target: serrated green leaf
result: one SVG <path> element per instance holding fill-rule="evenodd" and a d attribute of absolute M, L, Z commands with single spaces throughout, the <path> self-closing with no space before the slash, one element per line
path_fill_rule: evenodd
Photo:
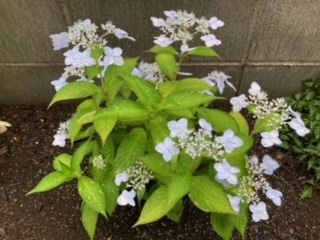
<path fill-rule="evenodd" d="M 233 214 L 234 212 L 231 206 L 227 195 L 222 187 L 217 183 L 210 180 L 204 176 L 193 176 L 192 183 L 189 192 L 189 196 L 193 203 L 200 209 L 205 212 L 211 212 L 226 213 Z"/>
<path fill-rule="evenodd" d="M 208 47 L 202 46 L 196 46 L 198 47 L 194 47 L 196 48 L 192 50 L 187 52 L 188 54 L 189 55 L 194 56 L 211 57 L 215 57 L 221 59 L 219 55 L 212 49 Z"/>
<path fill-rule="evenodd" d="M 175 56 L 171 54 L 165 53 L 159 53 L 161 54 L 157 54 L 155 58 L 158 65 L 161 71 L 171 80 L 175 80 L 175 78 L 179 70 L 178 71 L 178 66 L 175 59 Z"/>
<path fill-rule="evenodd" d="M 149 113 L 140 103 L 135 101 L 122 99 L 118 99 L 117 101 L 113 101 L 115 102 L 107 108 L 103 108 L 98 110 L 94 118 L 100 118 L 107 117 L 105 118 L 111 117 L 115 117 L 121 122 L 129 123 L 133 124 L 137 122 L 142 122 L 148 119 L 149 117 Z"/>
<path fill-rule="evenodd" d="M 255 134 L 263 132 L 268 132 L 273 130 L 274 124 L 269 124 L 272 122 L 274 122 L 274 119 L 280 119 L 281 117 L 279 114 L 275 113 L 271 113 L 263 118 L 259 118 L 255 123 L 254 128 L 252 131 L 252 134 Z"/>
<path fill-rule="evenodd" d="M 57 171 L 61 171 L 63 172 L 68 171 L 70 170 L 70 166 L 72 158 L 72 155 L 64 153 L 62 153 L 54 158 L 53 163 L 53 168 Z"/>
<path fill-rule="evenodd" d="M 81 219 L 85 229 L 90 238 L 90 240 L 93 240 L 95 234 L 98 217 L 98 212 L 91 208 L 88 204 L 84 203 L 81 210 L 82 214 L 82 215 Z"/>
<path fill-rule="evenodd" d="M 132 165 L 133 165 L 135 161 L 139 157 L 143 155 L 146 149 L 147 143 L 147 139 L 146 132 L 141 128 L 134 128 L 122 141 L 117 151 L 116 156 L 114 162 L 114 169 L 116 173 L 118 173 L 122 172 Z"/>
<path fill-rule="evenodd" d="M 50 103 L 48 107 L 52 106 L 55 103 L 59 101 L 68 100 L 79 99 L 95 95 L 96 94 L 100 93 L 100 88 L 94 84 L 89 82 L 85 82 L 81 81 L 82 82 L 73 82 L 69 83 L 60 89 L 55 95 Z"/>
<path fill-rule="evenodd" d="M 97 44 L 97 45 L 92 46 L 90 49 L 91 53 L 91 57 L 97 61 L 99 60 L 104 52 L 104 50 L 101 46 Z"/>
<path fill-rule="evenodd" d="M 106 117 L 102 116 L 103 117 L 98 117 L 94 118 L 93 124 L 96 131 L 100 137 L 101 141 L 103 146 L 105 142 L 110 133 L 113 129 L 115 126 L 117 122 L 117 117 L 110 116 Z"/>
<path fill-rule="evenodd" d="M 233 111 L 232 111 L 228 114 L 235 119 L 238 124 L 240 132 L 241 132 L 247 135 L 249 134 L 250 129 L 247 121 L 241 113 Z"/>
<path fill-rule="evenodd" d="M 137 95 L 138 99 L 146 106 L 153 105 L 151 104 L 156 104 L 160 99 L 160 95 L 158 91 L 156 90 L 154 85 L 139 77 L 135 76 L 131 74 L 123 74 L 123 77 L 125 81 L 133 92 Z"/>
<path fill-rule="evenodd" d="M 180 55 L 179 54 L 175 49 L 175 48 L 171 46 L 164 47 L 158 46 L 160 45 L 156 45 L 149 50 L 150 51 L 156 54 L 164 53 L 176 55 Z"/>
<path fill-rule="evenodd" d="M 85 157 L 87 155 L 91 153 L 94 144 L 98 144 L 94 141 L 91 141 L 89 140 L 84 143 L 75 151 L 71 161 L 71 168 L 78 173 L 81 173 L 81 164 Z"/>
<path fill-rule="evenodd" d="M 97 108 L 94 100 L 92 99 L 87 99 L 83 101 L 78 105 L 76 112 L 77 111 L 79 111 L 85 109 L 95 109 Z"/>
<path fill-rule="evenodd" d="M 88 79 L 92 79 L 99 75 L 103 69 L 103 67 L 98 65 L 92 65 L 94 66 L 85 67 L 85 72 Z"/>
<path fill-rule="evenodd" d="M 156 179 L 162 183 L 169 183 L 174 175 L 175 174 L 170 167 L 170 165 L 166 163 L 163 159 L 162 155 L 158 153 L 151 153 L 137 158 L 141 161 L 146 165 L 148 169 L 152 171 L 156 178 Z"/>
<path fill-rule="evenodd" d="M 73 179 L 74 177 L 73 173 L 69 172 L 65 172 L 55 171 L 48 174 L 43 178 L 41 180 L 34 189 L 33 189 L 26 194 L 28 195 L 36 193 L 48 191 L 61 185 Z"/>
<path fill-rule="evenodd" d="M 183 196 L 187 194 L 191 180 L 191 176 L 187 175 L 179 175 L 174 178 L 167 186 L 161 186 L 156 190 L 153 193 L 148 199 L 145 204 L 141 212 L 140 216 L 138 220 L 134 226 L 145 224 L 155 221 L 161 218 L 167 214 L 177 203 Z"/>
<path fill-rule="evenodd" d="M 166 97 L 170 95 L 170 94 L 182 92 L 191 93 L 195 93 L 213 88 L 207 83 L 201 79 L 195 78 L 186 78 L 181 80 L 173 82 L 167 82 L 159 83 L 157 86 L 159 90 L 163 97 Z"/>
<path fill-rule="evenodd" d="M 216 99 L 219 99 L 219 97 L 201 94 L 202 93 L 175 93 L 162 100 L 158 105 L 158 110 L 172 110 L 191 109 L 200 106 L 200 105 L 209 103 Z"/>
<path fill-rule="evenodd" d="M 115 184 L 112 177 L 111 181 L 109 175 L 104 182 L 103 181 L 102 186 L 105 192 L 106 204 L 106 210 L 110 217 L 116 208 L 117 204 L 117 200 L 119 193 L 118 187 Z"/>
<path fill-rule="evenodd" d="M 227 214 L 225 214 L 211 213 L 210 218 L 211 223 L 215 232 L 221 237 L 225 240 L 229 240 L 232 238 L 232 234 L 234 229 L 234 227 L 232 223 L 231 215 Z"/>
<path fill-rule="evenodd" d="M 106 217 L 105 209 L 106 205 L 106 200 L 104 191 L 102 187 L 99 183 L 92 179 L 86 176 L 83 176 L 79 179 L 78 184 L 78 191 L 83 201 L 94 210 L 99 213 Z"/>
<path fill-rule="evenodd" d="M 170 135 L 170 132 L 167 125 L 168 122 L 162 117 L 158 117 L 149 121 L 149 127 L 153 141 L 155 145 L 161 142 L 163 142 L 164 139 Z"/>
<path fill-rule="evenodd" d="M 236 134 L 240 131 L 239 126 L 235 119 L 228 114 L 228 113 L 221 110 L 216 109 L 212 109 L 202 108 L 198 111 L 200 117 L 205 119 L 207 121 L 213 125 L 214 131 L 215 131 L 222 134 L 226 130 L 230 129 Z"/>
<path fill-rule="evenodd" d="M 166 216 L 173 221 L 177 223 L 179 223 L 183 212 L 183 201 L 181 200 L 179 200 L 173 208 L 168 212 Z"/>

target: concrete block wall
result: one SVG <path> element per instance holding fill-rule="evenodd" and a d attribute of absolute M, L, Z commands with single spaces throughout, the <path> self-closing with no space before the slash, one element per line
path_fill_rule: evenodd
<path fill-rule="evenodd" d="M 186 64 L 185 68 L 197 73 L 200 78 L 215 69 L 220 70 L 231 76 L 240 93 L 245 92 L 252 81 L 257 81 L 273 97 L 282 96 L 299 91 L 301 79 L 320 77 L 320 0 L 185 0 L 35 0 L 0 0 L 0 104 L 47 104 L 55 93 L 50 81 L 60 78 L 63 68 L 63 60 L 62 53 L 53 51 L 49 35 L 65 31 L 67 26 L 80 19 L 90 18 L 97 24 L 103 23 L 110 20 L 136 38 L 137 42 L 122 41 L 116 44 L 122 47 L 126 56 L 137 56 L 152 46 L 153 37 L 160 33 L 152 27 L 150 16 L 162 17 L 164 10 L 177 9 L 183 9 L 194 12 L 198 16 L 216 16 L 225 22 L 225 26 L 216 31 L 217 38 L 222 41 L 222 45 L 215 48 L 224 61 L 197 60 Z M 236 93 L 228 91 L 227 95 L 231 96 Z"/>

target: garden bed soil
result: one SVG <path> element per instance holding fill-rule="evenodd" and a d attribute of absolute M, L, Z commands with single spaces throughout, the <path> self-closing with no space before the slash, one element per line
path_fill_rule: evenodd
<path fill-rule="evenodd" d="M 26 193 L 36 185 L 42 177 L 53 170 L 52 163 L 53 157 L 62 152 L 67 151 L 69 146 L 62 148 L 52 146 L 53 136 L 60 122 L 67 120 L 74 109 L 72 105 L 62 105 L 54 107 L 47 111 L 46 107 L 36 106 L 0 106 L 0 120 L 9 121 L 13 125 L 8 131 L 0 135 L 0 239 L 9 240 L 84 240 L 88 239 L 81 222 L 80 213 L 81 201 L 76 190 L 74 182 L 59 188 L 51 192 L 27 197 Z M 268 201 L 269 220 L 257 223 L 250 222 L 247 234 L 247 239 L 258 240 L 320 240 L 320 192 L 315 193 L 312 199 L 302 201 L 298 199 L 309 177 L 305 167 L 298 164 L 294 157 L 287 153 L 274 148 L 267 151 L 261 148 L 257 148 L 254 153 L 261 156 L 268 152 L 282 165 L 270 180 L 273 187 L 283 192 L 283 205 L 279 208 Z M 184 211 L 180 225 L 165 218 L 158 222 L 143 226 L 132 228 L 133 223 L 137 220 L 139 212 L 137 208 L 125 207 L 118 207 L 115 214 L 108 221 L 100 218 L 96 239 L 102 240 L 165 240 L 186 240 L 221 239 L 212 231 L 208 215 L 198 210 L 187 202 L 188 207 Z M 233 239 L 241 239 L 237 233 Z"/>

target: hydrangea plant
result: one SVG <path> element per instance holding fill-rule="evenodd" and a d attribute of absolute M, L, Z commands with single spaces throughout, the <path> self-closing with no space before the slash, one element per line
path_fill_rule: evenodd
<path fill-rule="evenodd" d="M 250 210 L 253 221 L 258 222 L 269 218 L 266 203 L 260 199 L 262 193 L 275 205 L 280 206 L 282 201 L 282 194 L 279 190 L 273 189 L 267 180 L 266 175 L 271 175 L 279 168 L 279 164 L 269 155 L 263 156 L 261 162 L 258 157 L 250 155 L 255 137 L 261 138 L 261 143 L 265 148 L 281 144 L 278 130 L 285 125 L 293 126 L 297 132 L 307 132 L 303 122 L 299 125 L 289 124 L 298 119 L 299 114 L 293 111 L 282 98 L 270 101 L 267 95 L 256 82 L 252 82 L 248 96 L 242 95 L 229 99 L 233 109 L 229 112 L 209 107 L 216 101 L 225 99 L 221 96 L 226 86 L 236 90 L 230 81 L 231 77 L 222 72 L 214 71 L 201 78 L 180 71 L 182 61 L 191 57 L 199 57 L 220 58 L 211 47 L 222 44 L 214 35 L 214 31 L 225 24 L 214 16 L 209 19 L 203 17 L 197 18 L 192 12 L 171 10 L 164 12 L 165 18 L 151 17 L 152 24 L 162 32 L 153 40 L 156 45 L 149 50 L 154 54 L 155 63 L 149 63 L 137 58 L 122 58 L 122 48 L 109 46 L 106 37 L 111 34 L 120 39 L 136 40 L 127 33 L 110 22 L 101 25 L 102 35 L 98 35 L 98 27 L 88 19 L 77 22 L 65 32 L 51 36 L 55 50 L 72 47 L 64 53 L 66 67 L 60 79 L 51 82 L 57 91 L 49 105 L 65 100 L 82 99 L 72 117 L 60 125 L 54 138 L 53 145 L 65 147 L 67 140 L 74 150 L 73 154 L 62 153 L 53 160 L 54 171 L 45 176 L 29 194 L 48 191 L 72 180 L 78 181 L 77 189 L 83 202 L 81 208 L 83 224 L 89 236 L 93 240 L 99 214 L 106 218 L 112 215 L 118 205 L 143 206 L 140 215 L 134 226 L 151 223 L 165 216 L 178 223 L 183 211 L 183 199 L 189 197 L 192 203 L 201 210 L 210 214 L 213 228 L 223 239 L 230 239 L 235 228 L 244 239 Z M 250 129 L 247 120 L 240 112 L 245 107 L 256 119 L 253 129 Z M 197 47 L 192 43 L 198 37 L 205 44 Z"/>

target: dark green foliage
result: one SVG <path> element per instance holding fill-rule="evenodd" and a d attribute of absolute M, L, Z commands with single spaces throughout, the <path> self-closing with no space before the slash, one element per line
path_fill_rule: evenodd
<path fill-rule="evenodd" d="M 288 96 L 286 100 L 290 106 L 291 105 L 293 110 L 301 113 L 306 126 L 310 129 L 310 133 L 303 138 L 298 136 L 292 131 L 288 128 L 284 129 L 282 136 L 283 143 L 282 147 L 295 153 L 299 161 L 307 164 L 308 170 L 314 172 L 315 178 L 309 182 L 313 187 L 311 188 L 315 188 L 319 187 L 320 181 L 320 79 L 313 80 L 309 79 L 304 81 L 303 82 L 304 90 L 301 92 L 289 97 Z M 304 192 L 302 198 L 310 197 L 311 195 Z M 304 190 L 310 192 L 310 187 Z"/>

